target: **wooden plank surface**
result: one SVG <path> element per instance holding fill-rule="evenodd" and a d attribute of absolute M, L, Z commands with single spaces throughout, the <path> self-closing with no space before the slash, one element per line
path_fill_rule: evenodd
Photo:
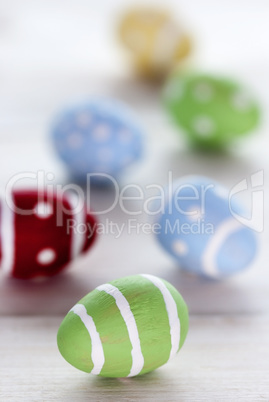
<path fill-rule="evenodd" d="M 120 54 L 115 35 L 115 18 L 126 4 L 124 0 L 90 2 L 86 0 L 23 0 L 0 1 L 0 186 L 2 190 L 13 175 L 22 172 L 54 172 L 55 184 L 68 182 L 65 170 L 54 153 L 49 138 L 49 126 L 55 111 L 74 98 L 94 95 L 118 98 L 129 103 L 139 117 L 146 130 L 146 145 L 145 158 L 122 181 L 123 185 L 129 182 L 144 186 L 154 183 L 164 186 L 167 182 L 168 172 L 172 171 L 175 178 L 185 175 L 199 173 L 220 181 L 229 188 L 261 169 L 265 174 L 264 192 L 265 196 L 264 231 L 258 235 L 260 246 L 259 255 L 248 270 L 227 280 L 219 282 L 207 281 L 184 273 L 158 245 L 152 236 L 125 232 L 119 239 L 109 233 L 101 237 L 92 252 L 76 261 L 66 272 L 48 281 L 25 282 L 9 279 L 0 271 L 0 401 L 182 401 L 269 401 L 269 230 L 268 226 L 269 208 L 268 110 L 269 104 L 268 0 L 225 0 L 217 2 L 213 0 L 169 0 L 160 3 L 171 8 L 174 14 L 183 20 L 196 41 L 194 68 L 237 77 L 252 88 L 262 104 L 265 118 L 259 131 L 234 148 L 230 154 L 216 155 L 199 154 L 189 149 L 167 117 L 160 102 L 160 88 L 134 80 Z M 143 272 L 157 275 L 168 280 L 182 293 L 188 304 L 190 312 L 190 331 L 185 345 L 177 358 L 164 367 L 142 377 L 116 380 L 97 378 L 78 371 L 66 363 L 57 350 L 56 337 L 58 327 L 66 312 L 83 296 L 96 286 L 119 277 Z M 117 207 L 100 219 L 126 224 L 128 217 Z M 93 207 L 99 207 L 112 194 L 96 191 L 92 196 Z M 243 197 L 248 206 L 251 201 L 251 188 Z M 147 221 L 148 217 L 142 215 L 137 222 Z"/>
<path fill-rule="evenodd" d="M 165 366 L 147 375 L 131 379 L 109 379 L 97 377 L 79 371 L 66 363 L 58 351 L 56 343 L 56 333 L 62 317 L 1 317 L 0 322 L 0 401 L 109 401 L 237 401 L 269 401 L 269 315 L 251 316 L 237 315 L 215 316 L 192 316 L 190 322 L 190 331 L 186 343 L 177 357 Z"/>

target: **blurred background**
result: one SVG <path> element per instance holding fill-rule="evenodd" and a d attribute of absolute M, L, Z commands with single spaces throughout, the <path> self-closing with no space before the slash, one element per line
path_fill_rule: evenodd
<path fill-rule="evenodd" d="M 172 170 L 175 178 L 188 174 L 197 173 L 213 177 L 229 187 L 260 170 L 265 170 L 265 197 L 268 182 L 267 175 L 268 168 L 269 56 L 268 38 L 269 34 L 269 5 L 267 0 L 214 0 L 148 1 L 149 6 L 167 8 L 182 24 L 193 40 L 193 51 L 187 65 L 190 69 L 223 75 L 238 79 L 252 89 L 262 107 L 263 116 L 261 125 L 252 135 L 248 136 L 228 154 L 206 154 L 191 150 L 165 112 L 160 98 L 161 86 L 136 79 L 119 43 L 117 32 L 117 24 L 123 12 L 131 6 L 131 2 L 101 0 L 97 2 L 82 0 L 39 0 L 10 0 L 0 3 L 0 180 L 2 190 L 14 173 L 43 171 L 55 174 L 54 183 L 68 183 L 68 177 L 66 171 L 54 152 L 50 139 L 50 124 L 55 113 L 70 101 L 93 95 L 113 97 L 126 102 L 134 109 L 146 131 L 146 150 L 143 160 L 133 168 L 123 182 L 136 183 L 145 186 L 151 183 L 166 184 L 168 171 Z M 160 248 L 152 236 L 131 234 L 116 239 L 111 235 L 102 236 L 89 255 L 80 259 L 69 270 L 47 282 L 31 283 L 8 279 L 0 274 L 0 314 L 65 313 L 77 300 L 97 285 L 121 276 L 144 272 L 158 275 L 172 282 L 182 293 L 190 307 L 191 313 L 212 312 L 212 300 L 214 300 L 214 312 L 256 312 L 269 310 L 268 286 L 268 232 L 265 225 L 265 230 L 259 237 L 261 245 L 259 255 L 251 269 L 224 282 L 214 283 L 179 272 L 175 262 Z M 114 221 L 123 222 L 128 218 L 117 208 L 107 216 Z M 109 195 L 100 190 L 93 194 L 93 206 L 98 205 Z M 250 202 L 251 196 L 250 191 L 245 194 L 246 203 Z M 266 205 L 265 221 L 269 210 Z M 30 181 L 21 184 L 34 185 Z"/>

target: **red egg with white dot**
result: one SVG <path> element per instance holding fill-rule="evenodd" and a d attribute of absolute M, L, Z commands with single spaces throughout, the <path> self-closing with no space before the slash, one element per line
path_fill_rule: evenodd
<path fill-rule="evenodd" d="M 52 194 L 45 191 L 41 192 L 33 190 L 17 190 L 0 200 L 0 268 L 10 276 L 22 279 L 28 279 L 38 277 L 50 277 L 60 272 L 73 260 L 90 249 L 96 237 L 96 222 L 93 215 L 79 199 L 75 202 L 71 194 L 63 193 Z"/>

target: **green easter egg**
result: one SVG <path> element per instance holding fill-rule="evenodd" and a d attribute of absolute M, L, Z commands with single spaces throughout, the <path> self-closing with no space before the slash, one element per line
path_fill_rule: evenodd
<path fill-rule="evenodd" d="M 106 377 L 131 377 L 149 372 L 163 365 L 177 353 L 184 343 L 188 330 L 188 309 L 182 297 L 172 285 L 165 281 L 154 276 L 141 274 L 122 278 L 100 286 L 95 289 L 87 295 L 70 310 L 61 324 L 58 333 L 57 339 L 59 351 L 66 360 L 75 367 L 85 372 Z"/>
<path fill-rule="evenodd" d="M 227 145 L 233 140 L 245 134 L 255 128 L 259 122 L 260 111 L 258 106 L 247 90 L 231 80 L 218 78 L 206 75 L 191 75 L 181 76 L 175 73 L 168 81 L 165 87 L 164 94 L 164 99 L 168 110 L 177 124 L 186 134 L 192 143 L 199 146 L 204 146 L 208 148 L 221 148 Z"/>

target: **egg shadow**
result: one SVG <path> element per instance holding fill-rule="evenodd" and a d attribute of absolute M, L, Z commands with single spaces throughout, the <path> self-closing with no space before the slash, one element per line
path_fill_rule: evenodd
<path fill-rule="evenodd" d="M 139 394 L 140 398 L 142 394 L 143 395 L 147 395 L 147 399 L 151 395 L 153 399 L 156 391 L 156 387 L 160 388 L 163 383 L 163 389 L 166 390 L 168 379 L 165 374 L 165 370 L 159 369 L 143 375 L 130 378 L 113 378 L 97 377 L 91 378 L 90 383 L 88 378 L 84 381 L 85 387 L 89 386 L 92 391 L 102 395 L 102 397 L 108 397 L 118 401 L 120 398 L 127 397 L 128 400 L 135 400 Z M 164 391 L 165 393 L 168 391 Z"/>
<path fill-rule="evenodd" d="M 129 77 L 116 81 L 110 86 L 109 91 L 110 95 L 115 98 L 127 103 L 128 105 L 136 110 L 140 110 L 144 111 L 145 109 L 150 107 L 150 110 L 154 110 L 156 106 L 161 103 L 161 96 L 163 84 L 164 80 L 150 80 L 142 79 L 139 77 Z"/>
<path fill-rule="evenodd" d="M 262 311 L 262 306 L 257 305 L 258 291 L 254 289 L 250 292 L 250 285 L 243 280 L 244 273 L 217 280 L 204 277 L 195 274 L 191 274 L 187 272 L 175 265 L 173 269 L 167 269 L 162 277 L 173 285 L 182 295 L 188 306 L 189 313 L 193 315 L 200 314 L 227 314 L 258 313 Z"/>
<path fill-rule="evenodd" d="M 259 161 L 255 160 L 250 160 L 247 155 L 238 155 L 233 152 L 229 152 L 228 150 L 220 152 L 208 152 L 192 148 L 185 148 L 187 149 L 172 150 L 162 157 L 161 163 L 156 164 L 155 177 L 159 177 L 163 180 L 167 176 L 167 172 L 171 170 L 174 179 L 187 175 L 203 175 L 219 181 L 223 184 L 226 185 L 237 182 L 248 177 L 252 174 L 263 168 Z M 166 166 L 165 170 L 162 166 Z"/>
<path fill-rule="evenodd" d="M 50 315 L 65 314 L 75 303 L 92 290 L 99 284 L 98 279 L 95 275 L 83 275 L 76 275 L 75 270 L 67 270 L 52 277 L 46 278 L 39 278 L 27 280 L 18 279 L 6 277 L 2 275 L 0 279 L 0 314 L 9 315 Z M 92 281 L 93 276 L 95 280 Z"/>

